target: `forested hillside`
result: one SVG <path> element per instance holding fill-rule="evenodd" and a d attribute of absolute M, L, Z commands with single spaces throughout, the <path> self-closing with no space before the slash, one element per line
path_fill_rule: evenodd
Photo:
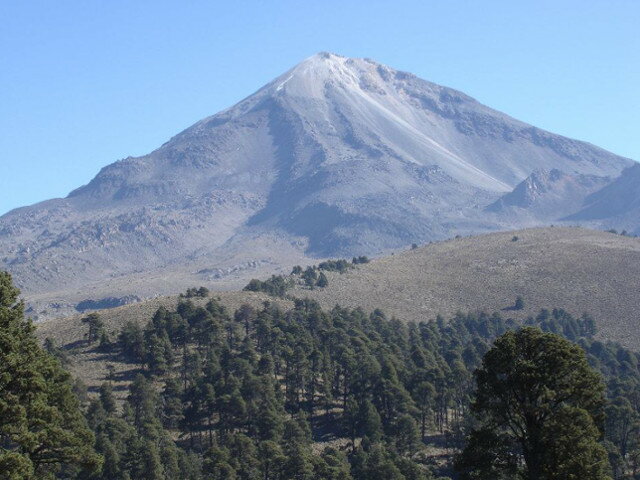
<path fill-rule="evenodd" d="M 101 479 L 149 478 L 332 479 L 425 479 L 444 475 L 453 477 L 452 458 L 464 445 L 466 435 L 474 422 L 468 411 L 475 386 L 473 374 L 496 337 L 521 325 L 498 314 L 459 314 L 447 320 L 441 317 L 427 322 L 407 323 L 385 316 L 384 312 L 336 307 L 329 312 L 310 300 L 296 300 L 293 308 L 285 309 L 266 301 L 260 309 L 244 305 L 231 314 L 213 298 L 201 307 L 184 298 L 175 310 L 160 307 L 144 328 L 134 322 L 126 323 L 117 336 L 101 335 L 99 322 L 89 339 L 95 349 L 129 364 L 132 378 L 124 404 L 119 406 L 112 389 L 118 374 L 107 378 L 87 408 L 87 418 L 97 437 L 96 448 L 106 461 Z M 638 355 L 619 346 L 594 340 L 595 321 L 587 315 L 577 318 L 560 309 L 542 310 L 524 323 L 564 336 L 584 349 L 591 365 L 601 371 L 607 382 L 606 446 L 615 475 L 636 469 L 640 454 L 640 444 L 636 441 L 640 418 Z"/>

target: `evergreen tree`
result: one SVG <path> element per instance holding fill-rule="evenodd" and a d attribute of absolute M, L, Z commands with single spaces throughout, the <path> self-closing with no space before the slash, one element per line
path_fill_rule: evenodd
<path fill-rule="evenodd" d="M 326 276 L 323 272 L 320 272 L 316 284 L 319 288 L 324 288 L 328 286 L 328 280 Z"/>
<path fill-rule="evenodd" d="M 138 324 L 132 321 L 128 321 L 120 333 L 118 341 L 124 355 L 133 361 L 140 364 L 144 363 L 146 354 L 145 344 L 143 331 Z"/>
<path fill-rule="evenodd" d="M 411 455 L 415 452 L 420 441 L 419 430 L 413 417 L 407 414 L 401 416 L 395 423 L 394 428 L 394 440 L 396 451 L 403 455 Z"/>
<path fill-rule="evenodd" d="M 315 285 L 317 281 L 317 277 L 318 277 L 316 269 L 313 267 L 309 266 L 305 270 L 302 275 L 302 277 L 304 281 L 307 286 L 313 288 Z"/>
<path fill-rule="evenodd" d="M 170 378 L 166 380 L 164 389 L 162 393 L 162 422 L 165 427 L 171 429 L 177 428 L 183 419 L 183 405 L 181 397 L 181 390 L 179 381 L 175 378 Z"/>
<path fill-rule="evenodd" d="M 100 402 L 103 408 L 107 415 L 111 415 L 115 414 L 116 410 L 116 401 L 113 393 L 113 389 L 111 383 L 103 383 L 100 388 L 99 392 L 100 398 Z"/>
<path fill-rule="evenodd" d="M 428 414 L 432 406 L 432 404 L 436 396 L 435 388 L 432 383 L 425 381 L 420 381 L 415 387 L 412 393 L 413 397 L 415 400 L 420 411 L 420 426 L 421 438 L 424 439 L 426 433 L 428 418 Z"/>
<path fill-rule="evenodd" d="M 458 466 L 464 479 L 520 478 L 530 480 L 573 478 L 587 480 L 604 480 L 608 478 L 606 452 L 598 442 L 603 418 L 604 388 L 598 374 L 589 367 L 583 350 L 558 336 L 542 332 L 536 328 L 527 327 L 517 332 L 508 332 L 497 340 L 494 347 L 485 355 L 482 366 L 476 373 L 478 389 L 472 406 L 481 425 L 471 433 L 467 446 L 458 460 Z M 580 452 L 568 453 L 580 444 Z"/>
<path fill-rule="evenodd" d="M 5 272 L 0 272 L 0 470 L 6 478 L 18 479 L 47 478 L 63 466 L 75 466 L 86 470 L 97 469 L 102 460 L 94 451 L 94 438 L 81 412 L 78 400 L 73 392 L 69 374 L 64 371 L 59 362 L 40 347 L 34 333 L 34 329 L 30 321 L 24 319 L 23 304 L 18 299 L 19 292 L 12 284 L 11 276 Z"/>
<path fill-rule="evenodd" d="M 370 400 L 365 400 L 360 408 L 359 418 L 358 421 L 361 433 L 363 437 L 367 437 L 369 441 L 376 443 L 382 440 L 383 435 L 383 431 L 381 419 L 376 408 Z"/>
<path fill-rule="evenodd" d="M 270 440 L 259 442 L 258 447 L 259 468 L 261 477 L 262 480 L 274 480 L 282 478 L 281 474 L 286 458 L 279 444 Z"/>
<path fill-rule="evenodd" d="M 520 310 L 524 309 L 524 300 L 522 296 L 517 296 L 515 301 L 514 308 L 516 310 Z"/>
<path fill-rule="evenodd" d="M 361 449 L 354 460 L 354 479 L 359 480 L 407 480 L 393 460 L 392 456 L 381 444 L 376 444 L 367 452 Z"/>
<path fill-rule="evenodd" d="M 350 466 L 346 455 L 343 453 L 333 448 L 327 448 L 319 457 L 314 457 L 314 471 L 313 478 L 319 480 L 351 480 Z"/>
<path fill-rule="evenodd" d="M 44 350 L 49 354 L 57 359 L 63 367 L 67 367 L 69 365 L 70 361 L 68 354 L 61 348 L 57 346 L 54 340 L 48 337 L 44 340 Z"/>
<path fill-rule="evenodd" d="M 93 343 L 99 339 L 104 327 L 103 322 L 98 313 L 94 312 L 83 318 L 82 322 L 88 324 L 87 340 L 89 344 Z"/>

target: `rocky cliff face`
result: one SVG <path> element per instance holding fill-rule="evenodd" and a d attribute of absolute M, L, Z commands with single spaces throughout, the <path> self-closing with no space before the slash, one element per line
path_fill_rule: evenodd
<path fill-rule="evenodd" d="M 291 265 L 311 257 L 377 253 L 409 244 L 451 236 L 519 226 L 519 220 L 485 209 L 537 170 L 562 172 L 598 185 L 618 176 L 632 162 L 596 147 L 540 130 L 489 108 L 462 93 L 371 61 L 322 53 L 309 58 L 231 108 L 201 120 L 146 156 L 121 160 L 102 169 L 90 183 L 72 192 L 68 197 L 18 209 L 0 217 L 0 268 L 9 269 L 30 298 L 43 302 L 130 294 L 143 295 L 173 291 L 204 281 L 198 271 L 234 272 L 214 279 L 221 285 L 239 285 L 245 277 Z"/>

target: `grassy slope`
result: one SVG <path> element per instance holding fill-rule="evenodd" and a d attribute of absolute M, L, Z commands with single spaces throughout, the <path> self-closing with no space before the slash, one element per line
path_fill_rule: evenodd
<path fill-rule="evenodd" d="M 525 299 L 525 309 L 521 312 L 506 310 L 503 314 L 516 318 L 534 314 L 542 307 L 559 307 L 577 315 L 588 312 L 595 317 L 602 338 L 618 341 L 629 347 L 640 348 L 640 314 L 638 310 L 640 281 L 640 239 L 585 229 L 555 227 L 496 233 L 435 243 L 376 260 L 342 275 L 330 273 L 328 288 L 310 291 L 297 287 L 292 295 L 312 297 L 328 308 L 336 304 L 362 307 L 366 310 L 379 308 L 404 320 L 416 321 L 433 318 L 436 314 L 451 315 L 458 311 L 486 310 L 490 312 L 508 309 L 519 294 Z M 519 241 L 511 241 L 516 234 Z"/>
<path fill-rule="evenodd" d="M 299 287 L 291 291 L 293 296 L 314 298 L 329 309 L 336 304 L 362 307 L 368 311 L 379 308 L 402 319 L 416 321 L 434 318 L 439 312 L 448 317 L 458 311 L 486 310 L 491 312 L 509 309 L 518 294 L 525 298 L 525 309 L 521 311 L 506 310 L 503 315 L 518 318 L 537 313 L 540 307 L 561 307 L 577 315 L 589 311 L 598 323 L 601 338 L 618 341 L 629 347 L 640 348 L 640 318 L 637 307 L 640 282 L 640 239 L 577 228 L 540 228 L 513 232 L 498 233 L 440 242 L 375 260 L 343 274 L 328 272 L 329 286 L 324 289 L 309 290 Z M 72 349 L 73 363 L 71 369 L 91 387 L 98 385 L 105 379 L 108 363 L 113 364 L 119 376 L 115 386 L 123 390 L 132 373 L 130 365 L 119 364 L 116 359 L 107 357 L 84 345 L 83 339 L 86 329 L 78 316 L 49 320 L 37 325 L 40 338 L 51 337 L 59 344 Z M 145 324 L 160 305 L 174 308 L 178 297 L 162 297 L 153 300 L 100 312 L 109 332 L 116 332 L 129 319 Z M 214 292 L 231 312 L 244 302 L 259 306 L 268 296 L 250 292 Z M 285 306 L 291 302 L 277 300 Z M 514 235 L 519 237 L 518 241 L 511 241 Z M 195 300 L 204 303 L 207 299 Z"/>

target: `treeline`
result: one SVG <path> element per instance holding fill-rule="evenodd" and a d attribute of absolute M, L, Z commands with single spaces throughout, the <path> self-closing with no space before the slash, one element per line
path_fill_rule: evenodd
<path fill-rule="evenodd" d="M 369 263 L 370 260 L 365 256 L 353 257 L 351 263 L 344 259 L 323 261 L 316 266 L 309 266 L 304 269 L 298 265 L 293 267 L 291 274 L 289 276 L 279 275 L 274 275 L 269 279 L 263 281 L 256 279 L 252 279 L 244 288 L 245 291 L 265 292 L 270 295 L 280 297 L 285 297 L 287 291 L 299 284 L 311 289 L 316 288 L 324 288 L 328 286 L 329 282 L 327 277 L 323 271 L 337 272 L 341 274 L 355 267 L 355 265 Z"/>
<path fill-rule="evenodd" d="M 183 300 L 174 312 L 161 308 L 143 329 L 132 322 L 125 326 L 112 348 L 141 367 L 143 374 L 135 380 L 122 414 L 103 398 L 92 403 L 90 421 L 98 439 L 98 448 L 112 468 L 104 479 L 137 478 L 135 463 L 125 452 L 136 451 L 121 442 L 126 436 L 111 424 L 134 424 L 128 435 L 136 445 L 144 445 L 139 462 L 155 462 L 143 456 L 157 453 L 158 472 L 180 471 L 179 477 L 148 476 L 143 478 L 338 479 L 426 479 L 451 473 L 447 466 L 435 468 L 433 460 L 424 454 L 424 445 L 432 442 L 455 451 L 462 447 L 469 427 L 469 407 L 474 388 L 473 373 L 495 338 L 520 326 L 496 314 L 459 314 L 447 321 L 440 316 L 433 321 L 407 324 L 387 317 L 379 310 L 369 314 L 359 309 L 335 308 L 328 313 L 309 300 L 296 300 L 294 309 L 285 312 L 269 302 L 258 310 L 245 305 L 232 315 L 213 299 L 202 308 Z M 640 406 L 638 355 L 615 344 L 607 344 L 594 340 L 594 320 L 586 315 L 577 319 L 561 309 L 545 310 L 525 323 L 566 337 L 584 348 L 592 365 L 604 373 L 608 384 L 606 443 L 613 469 L 618 475 L 635 469 L 640 448 L 636 441 Z"/>

